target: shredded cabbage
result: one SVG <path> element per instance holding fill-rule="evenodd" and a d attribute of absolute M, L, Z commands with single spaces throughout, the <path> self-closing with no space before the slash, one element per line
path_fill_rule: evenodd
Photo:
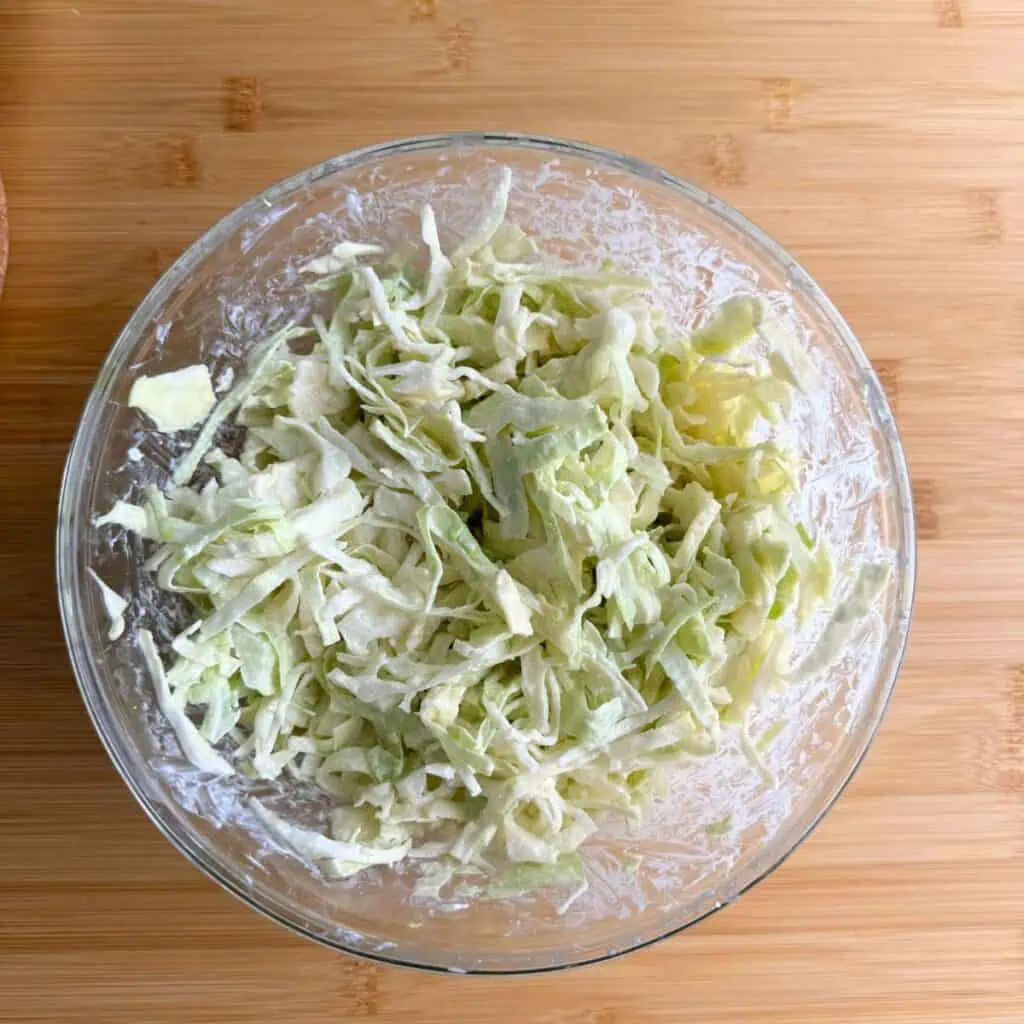
<path fill-rule="evenodd" d="M 154 424 L 157 430 L 163 432 L 174 432 L 191 428 L 204 420 L 216 402 L 209 370 L 205 365 L 198 364 L 152 377 L 141 376 L 134 381 L 129 396 L 129 405 L 145 413 Z"/>
<path fill-rule="evenodd" d="M 831 618 L 827 645 L 788 666 L 789 622 L 832 600 L 833 576 L 827 552 L 788 511 L 798 469 L 769 429 L 785 414 L 795 378 L 781 355 L 762 370 L 733 355 L 757 332 L 762 310 L 753 296 L 734 297 L 690 337 L 674 329 L 650 302 L 647 283 L 607 266 L 589 274 L 542 261 L 533 242 L 505 219 L 511 177 L 507 172 L 476 227 L 446 256 L 429 206 L 422 214 L 423 259 L 398 271 L 377 247 L 347 241 L 307 265 L 311 290 L 324 301 L 310 328 L 290 325 L 254 349 L 246 373 L 218 402 L 164 492 L 150 488 L 140 504 L 119 503 L 97 522 L 122 527 L 156 543 L 146 566 L 162 588 L 192 601 L 196 620 L 160 655 L 149 631 L 138 636 L 163 710 L 189 759 L 203 771 L 312 780 L 335 800 L 328 835 L 299 828 L 258 803 L 255 812 L 280 841 L 336 877 L 408 860 L 423 865 L 422 890 L 433 892 L 465 871 L 497 871 L 492 895 L 583 876 L 576 851 L 609 812 L 640 815 L 665 765 L 713 752 L 768 685 L 823 668 L 869 605 L 881 578 L 875 569 Z M 244 437 L 231 452 L 216 444 L 218 429 L 232 418 Z M 184 422 L 192 413 L 165 408 L 155 423 Z M 293 350 L 291 340 L 313 331 L 315 343 Z"/>
<path fill-rule="evenodd" d="M 117 640 L 124 633 L 126 626 L 124 615 L 129 603 L 108 585 L 101 578 L 92 568 L 87 571 L 98 587 L 103 605 L 108 618 L 109 625 L 107 637 L 111 641 Z"/>

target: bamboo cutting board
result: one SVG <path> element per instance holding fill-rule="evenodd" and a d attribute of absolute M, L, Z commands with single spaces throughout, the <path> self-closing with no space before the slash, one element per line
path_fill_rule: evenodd
<path fill-rule="evenodd" d="M 364 1021 L 440 1024 L 672 1024 L 685 1020 L 790 1024 L 1021 1024 L 1024 1020 L 1024 471 L 1024 7 L 1016 0 L 557 0 L 11 0 L 0 7 L 0 167 L 6 182 L 13 242 L 0 315 L 0 454 L 5 542 L 0 571 L 3 687 L 0 708 L 0 1021 L 126 1024 Z M 509 129 L 570 136 L 634 153 L 720 193 L 789 247 L 825 287 L 862 338 L 893 397 L 915 477 L 920 534 L 919 596 L 910 654 L 884 728 L 861 773 L 818 832 L 780 871 L 727 911 L 679 938 L 588 971 L 511 981 L 422 976 L 330 954 L 267 923 L 200 876 L 149 825 L 108 763 L 79 703 L 56 619 L 51 553 L 59 472 L 80 408 L 110 342 L 155 278 L 204 227 L 268 183 L 325 157 L 376 140 L 454 128 Z"/>

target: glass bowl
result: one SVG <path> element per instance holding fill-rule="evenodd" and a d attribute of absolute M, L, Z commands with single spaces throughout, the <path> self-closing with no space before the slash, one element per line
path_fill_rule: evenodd
<path fill-rule="evenodd" d="M 487 133 L 412 138 L 339 156 L 275 185 L 222 220 L 188 249 L 151 290 L 117 340 L 88 399 L 66 466 L 60 500 L 57 545 L 60 605 L 70 654 L 85 704 L 116 767 L 149 816 L 181 853 L 235 895 L 270 918 L 330 947 L 384 961 L 453 972 L 506 973 L 542 971 L 599 961 L 675 933 L 730 902 L 781 863 L 832 805 L 862 759 L 879 725 L 900 666 L 912 608 L 915 548 L 912 503 L 906 465 L 889 406 L 875 374 L 847 324 L 805 271 L 772 240 L 720 200 L 654 167 L 610 151 L 555 139 Z M 785 344 L 814 383 L 798 401 L 783 432 L 804 463 L 799 509 L 830 542 L 838 560 L 885 559 L 893 568 L 876 606 L 838 661 L 814 680 L 771 692 L 749 723 L 753 736 L 774 735 L 763 756 L 775 785 L 753 770 L 735 735 L 714 758 L 695 759 L 672 771 L 666 793 L 640 826 L 611 821 L 583 848 L 591 887 L 567 909 L 545 890 L 515 899 L 464 899 L 457 893 L 435 903 L 417 901 L 404 873 L 376 869 L 344 882 L 331 882 L 274 842 L 246 805 L 275 787 L 235 778 L 209 783 L 188 766 L 160 718 L 132 634 L 142 621 L 166 635 L 181 619 L 138 570 L 144 554 L 137 542 L 94 529 L 93 518 L 147 482 L 162 480 L 183 443 L 145 431 L 125 400 L 133 377 L 205 361 L 217 374 L 307 302 L 296 267 L 341 237 L 394 243 L 416 238 L 418 209 L 428 199 L 435 207 L 444 239 L 468 228 L 502 165 L 515 172 L 509 217 L 537 237 L 546 253 L 591 266 L 605 256 L 651 277 L 657 300 L 685 327 L 736 291 L 758 293 L 769 311 L 764 324 L 772 344 Z M 111 644 L 99 595 L 85 570 L 91 566 L 132 600 L 127 637 Z"/>
<path fill-rule="evenodd" d="M 0 177 L 0 293 L 2 293 L 8 259 L 9 243 L 9 237 L 7 203 L 2 177 Z"/>

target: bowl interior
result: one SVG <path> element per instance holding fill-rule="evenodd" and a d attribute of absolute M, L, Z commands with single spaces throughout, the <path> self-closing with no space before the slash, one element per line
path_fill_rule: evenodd
<path fill-rule="evenodd" d="M 845 324 L 803 271 L 776 246 L 717 200 L 625 158 L 548 140 L 477 137 L 419 139 L 346 156 L 283 183 L 227 218 L 183 255 L 148 296 L 116 344 L 88 403 L 68 464 L 59 525 L 60 595 L 72 657 L 85 699 L 110 754 L 140 801 L 177 846 L 216 879 L 274 918 L 339 948 L 419 966 L 466 971 L 539 971 L 610 956 L 684 927 L 735 897 L 784 858 L 830 805 L 860 760 L 881 717 L 901 657 L 910 611 L 913 570 L 912 516 L 905 467 L 889 409 L 874 374 Z M 215 373 L 238 366 L 249 346 L 308 306 L 296 267 L 342 237 L 405 246 L 418 237 L 418 211 L 426 200 L 434 205 L 444 241 L 468 228 L 502 163 L 515 171 L 509 218 L 533 234 L 550 255 L 586 266 L 607 258 L 651 277 L 657 301 L 685 328 L 737 291 L 757 292 L 768 306 L 767 340 L 789 353 L 808 383 L 782 433 L 803 460 L 800 511 L 832 545 L 838 565 L 871 558 L 894 567 L 878 604 L 839 661 L 814 680 L 774 691 L 752 716 L 751 734 L 779 729 L 763 754 L 777 785 L 767 785 L 742 754 L 736 734 L 714 758 L 690 761 L 672 772 L 667 792 L 641 827 L 611 821 L 585 849 L 590 889 L 567 909 L 543 892 L 514 900 L 469 900 L 455 891 L 439 903 L 416 902 L 408 875 L 383 869 L 331 884 L 273 842 L 246 806 L 251 795 L 263 795 L 297 819 L 314 817 L 319 800 L 287 783 L 201 782 L 158 717 L 131 633 L 142 624 L 168 636 L 185 620 L 139 569 L 144 553 L 135 541 L 92 528 L 91 519 L 148 482 L 161 481 L 184 443 L 147 431 L 126 400 L 133 377 L 205 361 Z M 90 565 L 132 600 L 127 638 L 109 644 L 100 600 L 84 571 Z"/>

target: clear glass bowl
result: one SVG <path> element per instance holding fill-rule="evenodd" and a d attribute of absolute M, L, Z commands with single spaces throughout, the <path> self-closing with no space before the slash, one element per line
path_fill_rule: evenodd
<path fill-rule="evenodd" d="M 2 178 L 0 178 L 0 293 L 2 293 L 8 259 L 9 243 L 9 236 L 7 206 L 7 202 Z"/>
<path fill-rule="evenodd" d="M 602 960 L 675 933 L 727 904 L 782 862 L 835 801 L 866 751 L 883 715 L 901 661 L 912 607 L 915 550 L 912 503 L 904 454 L 880 383 L 846 323 L 805 271 L 773 241 L 724 203 L 650 165 L 607 151 L 555 139 L 494 134 L 422 137 L 369 148 L 327 161 L 267 190 L 218 223 L 177 261 L 145 298 L 114 346 L 90 395 L 68 459 L 60 501 L 57 543 L 60 604 L 70 653 L 85 704 L 116 767 L 149 816 L 180 851 L 229 891 L 273 919 L 329 946 L 385 961 L 456 972 L 503 973 L 542 971 Z M 784 431 L 805 462 L 800 508 L 843 560 L 884 558 L 894 567 L 876 608 L 838 662 L 816 680 L 772 692 L 750 723 L 755 736 L 779 720 L 786 723 L 763 755 L 778 783 L 766 786 L 732 740 L 719 755 L 675 769 L 664 798 L 641 827 L 611 822 L 584 848 L 591 889 L 561 914 L 557 896 L 542 892 L 513 900 L 460 900 L 456 894 L 435 905 L 415 902 L 406 875 L 382 870 L 331 883 L 272 841 L 246 807 L 246 797 L 275 787 L 234 779 L 207 785 L 189 768 L 159 717 L 131 633 L 142 618 L 166 633 L 181 619 L 139 571 L 142 548 L 91 526 L 94 517 L 147 481 L 162 479 L 180 444 L 145 432 L 125 401 L 133 377 L 204 361 L 218 369 L 236 365 L 247 348 L 306 302 L 295 267 L 339 237 L 397 242 L 416 238 L 417 208 L 429 198 L 445 236 L 467 228 L 502 163 L 515 171 L 510 216 L 559 258 L 587 265 L 606 257 L 652 276 L 658 300 L 685 327 L 735 291 L 759 292 L 769 308 L 773 339 L 798 351 L 813 382 Z M 133 599 L 127 637 L 110 644 L 99 596 L 85 570 L 90 566 Z"/>

